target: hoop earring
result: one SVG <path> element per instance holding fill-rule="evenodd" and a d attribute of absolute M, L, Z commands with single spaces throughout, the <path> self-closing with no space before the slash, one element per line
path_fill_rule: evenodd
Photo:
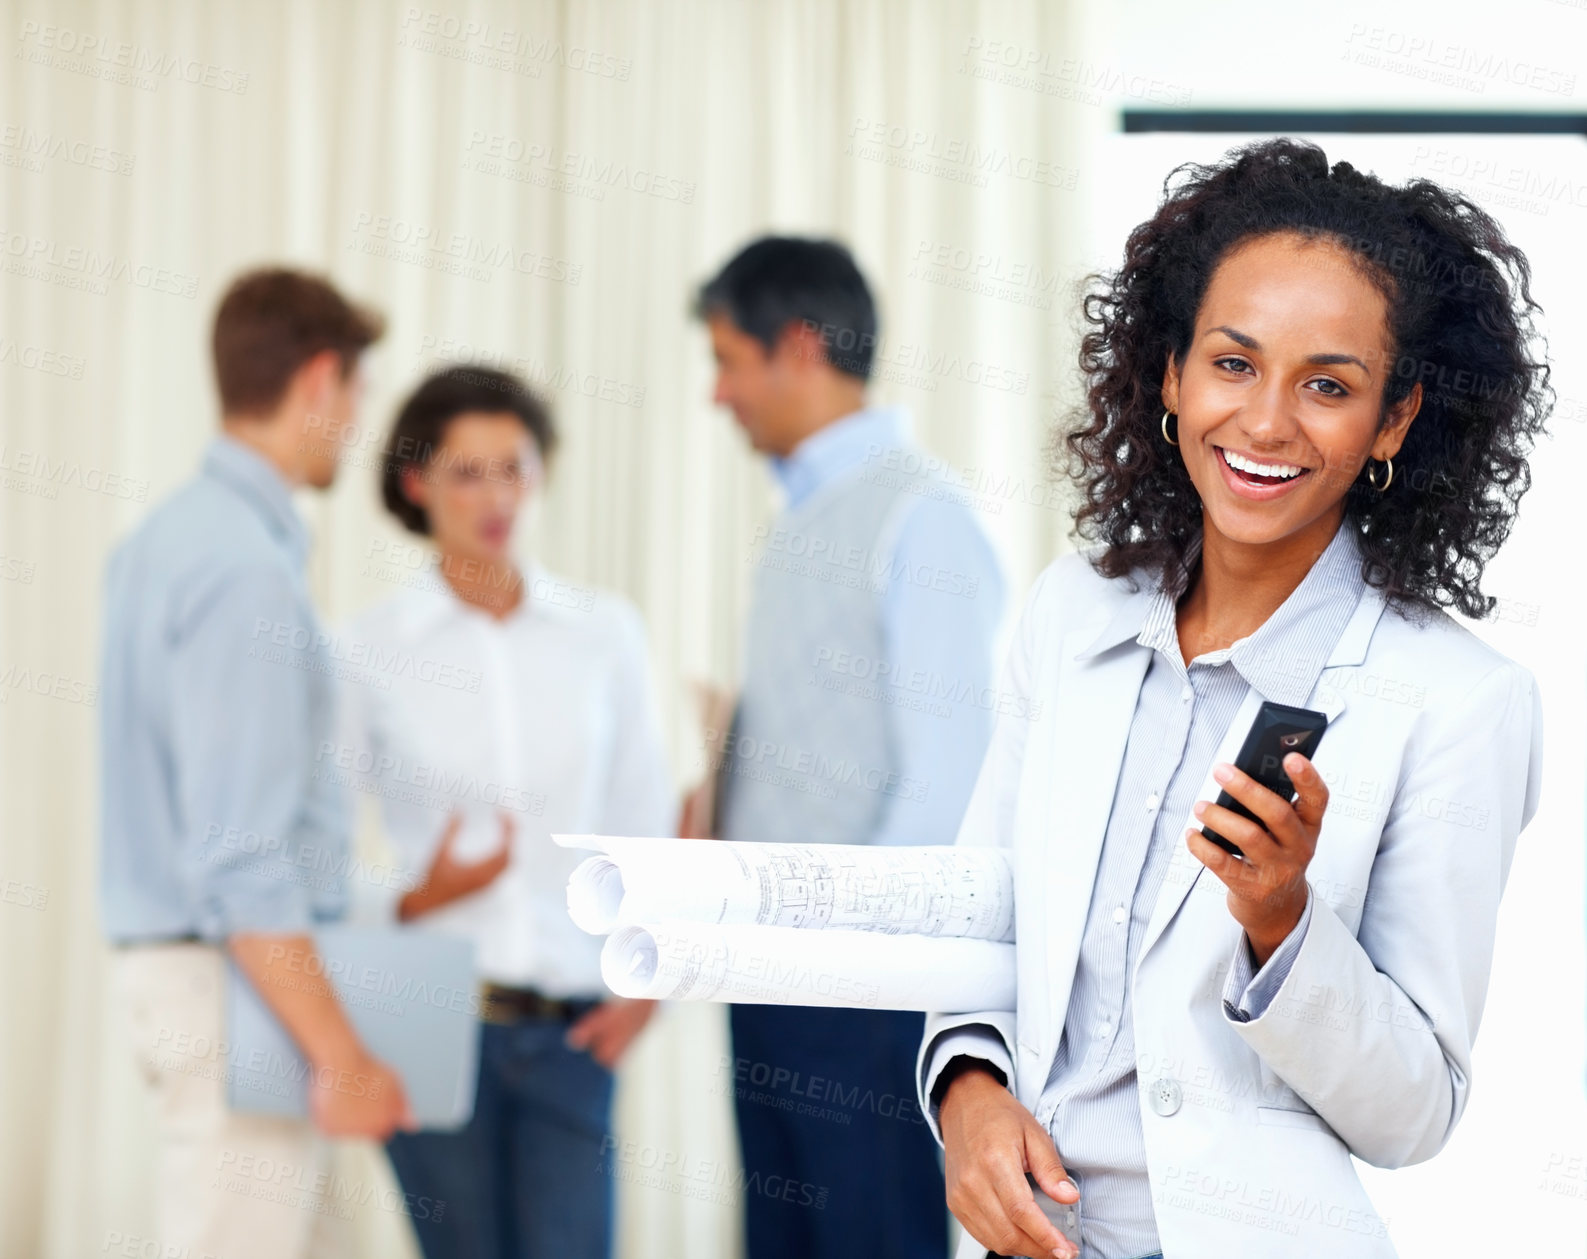
<path fill-rule="evenodd" d="M 1165 409 L 1161 422 L 1161 429 L 1164 440 L 1172 446 L 1178 447 L 1178 441 L 1170 437 L 1168 431 L 1168 423 L 1170 412 Z"/>
<path fill-rule="evenodd" d="M 1374 478 L 1374 470 L 1369 459 L 1366 466 L 1366 478 L 1369 484 L 1380 493 L 1386 491 L 1394 476 L 1394 471 L 1391 458 L 1387 458 L 1383 461 L 1387 468 L 1387 475 L 1380 486 Z"/>

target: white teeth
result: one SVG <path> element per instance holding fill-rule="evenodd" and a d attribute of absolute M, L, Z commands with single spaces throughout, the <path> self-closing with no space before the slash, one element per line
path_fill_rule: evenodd
<path fill-rule="evenodd" d="M 1233 468 L 1258 475 L 1290 478 L 1300 474 L 1306 469 L 1296 465 L 1280 464 L 1261 464 L 1245 458 L 1235 452 L 1224 449 L 1223 455 L 1227 463 Z"/>

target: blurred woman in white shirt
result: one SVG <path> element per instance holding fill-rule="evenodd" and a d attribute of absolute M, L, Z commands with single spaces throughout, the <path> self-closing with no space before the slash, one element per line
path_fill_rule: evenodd
<path fill-rule="evenodd" d="M 399 1134 L 387 1147 L 405 1193 L 445 1208 L 413 1214 L 426 1259 L 520 1259 L 526 1256 L 606 1256 L 610 1248 L 613 1178 L 598 1169 L 608 1133 L 613 1068 L 651 1014 L 653 1003 L 613 999 L 600 982 L 599 939 L 580 932 L 568 918 L 564 888 L 581 854 L 553 845 L 551 833 L 670 834 L 676 806 L 661 739 L 643 625 L 635 607 L 616 595 L 575 586 L 512 554 L 513 528 L 523 506 L 540 488 L 556 436 L 550 414 L 520 381 L 503 372 L 468 366 L 446 370 L 424 381 L 402 407 L 386 444 L 381 487 L 385 505 L 408 530 L 433 540 L 437 555 L 411 586 L 358 617 L 352 633 L 391 687 L 354 687 L 348 702 L 349 742 L 369 771 L 364 786 L 379 797 L 385 834 L 399 866 L 423 874 L 409 891 L 387 893 L 380 912 L 418 928 L 467 936 L 475 944 L 483 1018 L 480 1072 L 473 1119 L 460 1132 Z"/>

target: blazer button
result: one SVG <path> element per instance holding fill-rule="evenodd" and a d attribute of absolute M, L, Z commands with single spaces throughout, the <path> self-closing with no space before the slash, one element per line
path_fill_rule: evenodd
<path fill-rule="evenodd" d="M 1149 1089 L 1149 1099 L 1152 1109 L 1159 1115 L 1165 1117 L 1173 1115 L 1180 1108 L 1182 1101 L 1182 1089 L 1177 1081 L 1169 1077 L 1162 1077 L 1153 1082 Z"/>

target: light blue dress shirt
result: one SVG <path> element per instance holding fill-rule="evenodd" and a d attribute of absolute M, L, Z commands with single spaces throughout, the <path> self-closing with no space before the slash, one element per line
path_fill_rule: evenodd
<path fill-rule="evenodd" d="M 894 661 L 905 662 L 910 670 L 953 679 L 952 693 L 936 701 L 949 712 L 924 713 L 902 705 L 895 706 L 893 728 L 901 779 L 931 783 L 931 801 L 968 801 L 984 756 L 995 712 L 993 645 L 1005 604 L 1006 585 L 995 550 L 969 507 L 951 497 L 919 496 L 902 521 L 892 555 L 894 569 L 952 571 L 978 583 L 974 599 L 944 599 L 926 583 L 891 580 L 881 597 L 884 632 Z M 790 455 L 769 461 L 792 510 L 838 476 L 864 474 L 868 467 L 885 476 L 887 453 L 911 440 L 910 416 L 904 408 L 871 406 L 828 424 L 802 441 Z M 959 818 L 940 808 L 910 807 L 910 802 L 895 799 L 872 843 L 903 845 L 951 843 Z"/>
<path fill-rule="evenodd" d="M 211 442 L 198 476 L 163 503 L 114 553 L 108 570 L 102 654 L 101 902 L 106 933 L 119 944 L 193 936 L 217 941 L 238 931 L 294 932 L 342 916 L 351 816 L 341 790 L 316 773 L 316 748 L 335 738 L 333 659 L 312 607 L 303 571 L 309 541 L 285 482 L 267 460 L 226 435 Z"/>

